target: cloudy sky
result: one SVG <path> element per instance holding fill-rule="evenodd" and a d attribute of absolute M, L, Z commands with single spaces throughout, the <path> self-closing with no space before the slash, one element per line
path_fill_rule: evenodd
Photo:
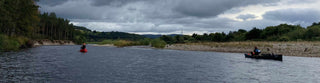
<path fill-rule="evenodd" d="M 189 34 L 196 33 L 200 34 L 204 33 L 223 32 L 235 31 L 239 29 L 244 29 L 249 30 L 255 27 L 260 28 L 264 28 L 267 26 L 274 26 L 282 23 L 293 24 L 299 24 L 304 27 L 310 25 L 314 22 L 320 22 L 320 0 L 41 0 L 37 4 L 41 6 L 41 12 L 55 12 L 57 16 L 71 20 L 72 23 L 79 26 L 84 26 L 90 29 L 100 31 L 117 31 L 141 34 L 180 34 L 182 30 L 184 34 Z"/>

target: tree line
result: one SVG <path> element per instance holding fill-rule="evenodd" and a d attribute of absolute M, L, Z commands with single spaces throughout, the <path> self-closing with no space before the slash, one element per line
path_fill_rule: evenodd
<path fill-rule="evenodd" d="M 57 17 L 55 13 L 46 13 L 40 14 L 39 7 L 34 0 L 0 0 L 0 34 L 3 34 L 12 37 L 22 36 L 25 37 L 32 39 L 41 39 L 62 40 L 68 40 L 79 41 L 84 42 L 79 39 L 80 32 L 73 28 L 77 27 L 70 23 L 70 21 L 66 19 Z"/>
<path fill-rule="evenodd" d="M 38 7 L 33 0 L 0 0 L 0 33 L 5 34 L 9 36 L 24 35 L 22 36 L 31 37 L 34 33 L 35 35 L 35 31 L 38 27 L 40 20 L 39 14 Z"/>
<path fill-rule="evenodd" d="M 165 41 L 169 44 L 178 43 L 199 42 L 221 42 L 242 41 L 320 41 L 320 22 L 318 23 L 314 23 L 310 26 L 306 27 L 306 28 L 299 25 L 279 24 L 281 25 L 273 26 L 269 26 L 263 29 L 253 28 L 252 29 L 248 31 L 243 29 L 239 29 L 238 31 L 231 31 L 228 33 L 221 32 L 213 33 L 205 33 L 201 35 L 195 33 L 190 36 L 186 35 L 178 35 L 173 37 L 171 36 L 167 36 L 165 35 L 161 37 L 160 38 Z"/>
<path fill-rule="evenodd" d="M 76 25 L 75 27 L 69 20 L 57 17 L 55 13 L 43 13 L 42 15 L 38 9 L 39 7 L 34 0 L 0 0 L 0 51 L 3 50 L 16 50 L 22 47 L 28 47 L 27 45 L 29 40 L 41 39 L 60 40 L 70 40 L 79 43 L 85 42 L 85 35 L 81 33 L 81 31 L 75 29 Z"/>
<path fill-rule="evenodd" d="M 85 28 L 87 27 L 76 26 L 75 29 L 81 31 L 81 35 L 82 33 L 84 37 L 85 35 L 85 41 L 90 42 L 100 42 L 104 40 L 118 40 L 116 39 L 127 40 L 134 41 L 144 39 L 145 37 L 141 35 L 134 34 L 122 32 L 115 31 L 107 32 L 103 32 L 95 31 L 95 30 L 93 31 L 89 29 Z"/>

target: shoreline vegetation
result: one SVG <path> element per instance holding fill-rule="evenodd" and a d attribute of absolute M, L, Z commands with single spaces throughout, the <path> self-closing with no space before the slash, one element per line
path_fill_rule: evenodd
<path fill-rule="evenodd" d="M 167 45 L 166 42 L 160 39 L 152 39 L 147 38 L 140 40 L 136 41 L 124 40 L 104 40 L 101 42 L 88 42 L 88 44 L 98 44 L 96 45 L 94 46 L 114 46 L 119 47 L 134 46 L 150 46 L 156 48 L 163 48 Z"/>

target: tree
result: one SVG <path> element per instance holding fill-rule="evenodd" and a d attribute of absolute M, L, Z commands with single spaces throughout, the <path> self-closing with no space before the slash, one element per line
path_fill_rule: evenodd
<path fill-rule="evenodd" d="M 184 41 L 184 37 L 179 35 L 178 35 L 174 36 L 174 37 L 176 41 L 175 43 L 186 43 Z"/>
<path fill-rule="evenodd" d="M 251 30 L 246 34 L 246 38 L 247 40 L 260 39 L 260 37 L 262 30 L 258 29 L 256 27 Z"/>
<path fill-rule="evenodd" d="M 305 34 L 305 39 L 310 40 L 319 40 L 320 34 L 320 25 L 314 25 L 316 26 L 311 26 L 307 28 L 307 30 Z"/>
<path fill-rule="evenodd" d="M 163 40 L 168 44 L 172 44 L 176 43 L 177 40 L 174 38 L 169 36 L 163 35 L 163 36 L 159 38 L 162 40 Z"/>

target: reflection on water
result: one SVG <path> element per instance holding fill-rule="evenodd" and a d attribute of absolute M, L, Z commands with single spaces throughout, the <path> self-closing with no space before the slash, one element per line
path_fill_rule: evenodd
<path fill-rule="evenodd" d="M 66 82 L 64 83 L 73 82 L 87 83 L 94 82 L 107 82 L 116 83 L 121 82 L 148 83 L 152 82 L 169 83 L 202 83 L 225 82 L 247 83 L 254 82 L 278 82 L 282 83 L 299 82 L 320 82 L 319 72 L 320 74 L 320 58 L 290 57 L 285 56 L 283 62 L 270 60 L 260 60 L 245 58 L 243 54 L 235 53 L 200 52 L 190 51 L 164 50 L 141 48 L 127 47 L 129 48 L 101 47 L 88 46 L 88 53 L 82 53 L 78 52 L 80 46 L 43 46 L 17 52 L 5 53 L 1 53 L 0 58 L 0 82 L 59 82 L 57 83 Z"/>

